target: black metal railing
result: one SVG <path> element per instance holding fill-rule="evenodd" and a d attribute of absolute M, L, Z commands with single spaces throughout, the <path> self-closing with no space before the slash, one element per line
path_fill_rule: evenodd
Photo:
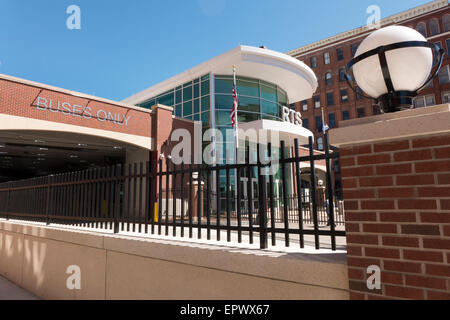
<path fill-rule="evenodd" d="M 295 140 L 294 157 L 285 157 L 285 145 L 282 141 L 278 175 L 281 179 L 280 195 L 275 193 L 274 175 L 264 172 L 270 165 L 261 160 L 258 152 L 258 160 L 251 164 L 248 155 L 245 163 L 210 166 L 187 164 L 175 165 L 168 159 L 131 165 L 99 168 L 0 184 L 0 217 L 7 218 L 112 230 L 116 233 L 123 231 L 176 236 L 212 240 L 220 240 L 254 243 L 258 237 L 260 248 L 268 248 L 269 237 L 273 246 L 282 243 L 289 247 L 293 241 L 301 247 L 305 248 L 305 236 L 312 237 L 316 248 L 320 249 L 320 237 L 329 237 L 332 249 L 336 251 L 336 237 L 345 236 L 345 232 L 336 230 L 336 225 L 344 224 L 342 202 L 335 199 L 332 184 L 331 160 L 339 157 L 338 152 L 329 150 L 328 136 L 325 136 L 325 153 L 316 154 L 313 149 L 312 137 L 309 142 L 309 155 L 299 157 L 299 143 Z M 316 163 L 325 164 L 326 187 L 316 187 Z M 232 176 L 237 181 L 243 181 L 240 177 L 253 177 L 245 180 L 250 191 L 255 179 L 257 189 L 243 197 L 243 183 L 231 184 Z M 301 163 L 308 163 L 310 170 L 307 178 L 312 182 L 308 188 L 302 187 Z M 269 143 L 267 156 L 270 157 L 271 147 Z"/>

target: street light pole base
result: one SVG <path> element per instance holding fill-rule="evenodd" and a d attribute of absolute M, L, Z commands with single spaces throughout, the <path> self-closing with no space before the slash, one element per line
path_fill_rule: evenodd
<path fill-rule="evenodd" d="M 413 100 L 418 95 L 414 92 L 406 91 L 400 91 L 398 92 L 390 93 L 380 96 L 377 100 L 380 106 L 384 113 L 391 113 L 409 109 L 413 108 Z"/>

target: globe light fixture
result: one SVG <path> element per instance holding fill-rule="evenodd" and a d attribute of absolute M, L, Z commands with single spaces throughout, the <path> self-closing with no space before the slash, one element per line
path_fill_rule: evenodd
<path fill-rule="evenodd" d="M 442 65 L 445 51 L 435 44 L 428 42 L 423 35 L 411 28 L 400 26 L 390 26 L 378 30 L 369 35 L 361 44 L 356 52 L 355 56 L 346 67 L 346 79 L 350 86 L 353 79 L 348 73 L 353 67 L 353 74 L 357 84 L 368 96 L 361 94 L 365 97 L 375 99 L 385 113 L 394 112 L 411 108 L 413 104 L 413 99 L 417 96 L 417 92 L 426 87 L 437 75 Z M 436 63 L 432 64 L 434 58 Z"/>

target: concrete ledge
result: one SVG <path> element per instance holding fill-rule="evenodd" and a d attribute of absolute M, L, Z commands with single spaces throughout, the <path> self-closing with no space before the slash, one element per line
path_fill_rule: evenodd
<path fill-rule="evenodd" d="M 46 226 L 35 223 L 25 223 L 0 220 L 0 274 L 44 299 L 348 299 L 348 279 L 346 261 L 346 253 L 309 254 L 302 252 L 293 253 L 253 250 L 214 245 L 135 237 L 96 232 L 88 232 L 64 227 Z M 66 288 L 67 275 L 66 270 L 69 265 L 79 265 L 82 271 L 82 291 L 71 291 Z"/>
<path fill-rule="evenodd" d="M 339 128 L 330 130 L 330 144 L 341 147 L 351 144 L 352 145 L 367 143 L 375 141 L 380 142 L 384 140 L 390 140 L 407 137 L 416 136 L 438 134 L 450 131 L 450 104 L 445 104 L 431 107 L 409 110 L 393 113 L 380 115 L 359 119 L 348 120 L 339 123 Z"/>

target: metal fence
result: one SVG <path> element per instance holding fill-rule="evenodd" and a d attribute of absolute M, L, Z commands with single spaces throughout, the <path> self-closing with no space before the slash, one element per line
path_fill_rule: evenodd
<path fill-rule="evenodd" d="M 332 186 L 331 160 L 340 157 L 337 151 L 330 151 L 327 135 L 325 141 L 325 153 L 314 154 L 312 137 L 309 142 L 309 155 L 300 158 L 298 142 L 295 141 L 295 155 L 289 158 L 285 157 L 285 144 L 281 141 L 281 156 L 279 162 L 282 185 L 280 197 L 275 197 L 273 175 L 262 172 L 269 166 L 259 159 L 254 163 L 232 164 L 214 166 L 186 164 L 176 166 L 168 159 L 125 166 L 119 165 L 0 184 L 0 216 L 6 218 L 106 229 L 110 229 L 117 233 L 124 231 L 156 234 L 160 235 L 202 238 L 231 241 L 254 243 L 258 237 L 261 249 L 267 248 L 270 239 L 273 246 L 282 240 L 285 246 L 290 246 L 293 239 L 303 249 L 305 245 L 305 235 L 313 236 L 316 249 L 320 248 L 320 236 L 330 237 L 332 250 L 336 250 L 336 237 L 345 235 L 345 231 L 336 231 L 336 223 L 343 224 L 343 212 L 341 203 L 335 199 Z M 325 200 L 320 203 L 316 183 L 312 183 L 307 193 L 302 187 L 300 177 L 300 163 L 307 162 L 310 168 L 310 181 L 316 181 L 315 165 L 317 161 L 325 161 L 327 178 L 324 196 Z M 240 183 L 235 185 L 236 191 L 232 191 L 231 178 L 233 174 L 239 182 L 241 176 L 249 176 L 256 171 L 257 179 L 257 198 L 250 193 L 245 199 Z M 291 169 L 295 193 L 288 191 L 287 167 Z M 224 196 L 217 196 L 216 190 L 221 190 L 220 175 L 225 177 Z M 321 225 L 326 223 L 330 226 L 324 229 Z M 270 143 L 267 156 L 270 157 Z"/>

